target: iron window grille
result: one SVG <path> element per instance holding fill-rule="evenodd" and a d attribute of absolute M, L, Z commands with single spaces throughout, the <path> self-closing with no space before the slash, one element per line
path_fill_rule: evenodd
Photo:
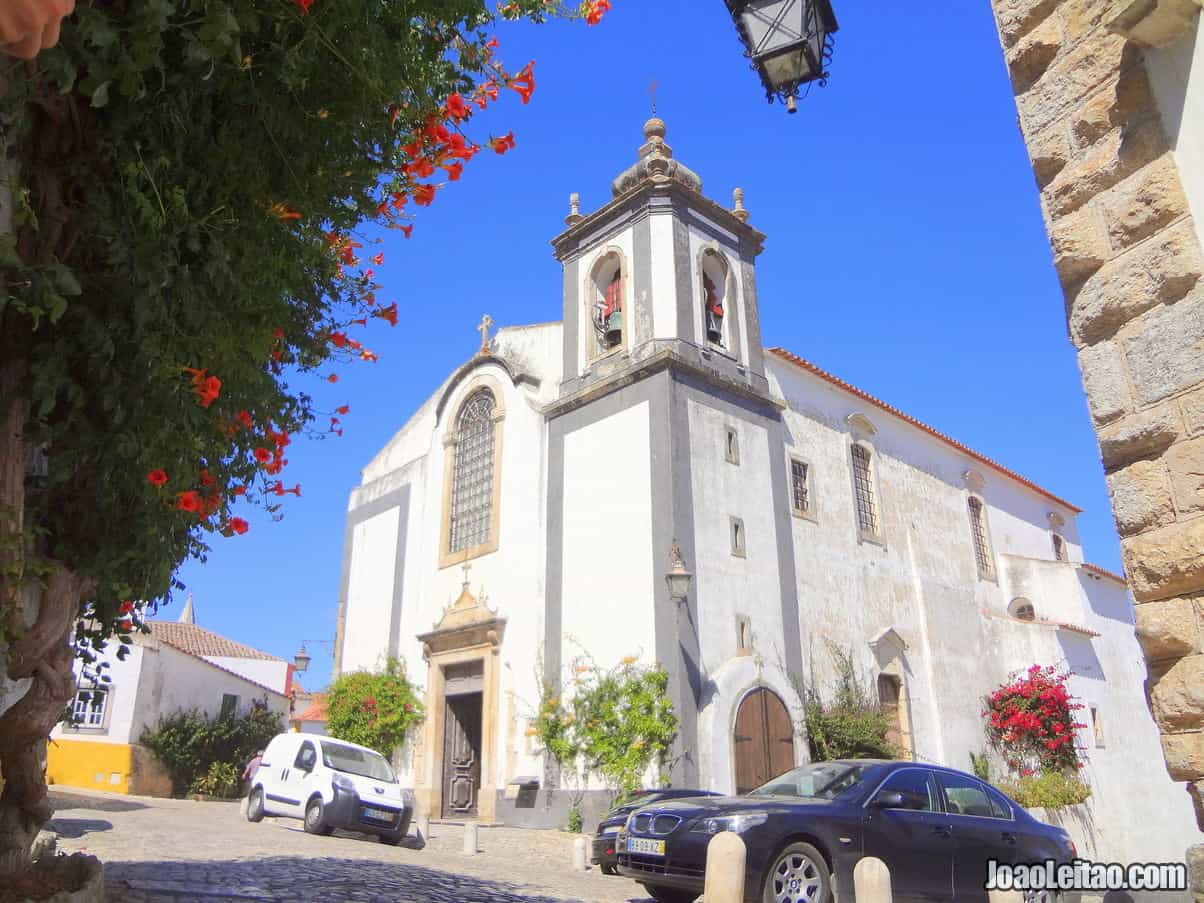
<path fill-rule="evenodd" d="M 1053 549 L 1056 561 L 1062 562 L 1066 560 L 1064 542 L 1063 538 L 1055 532 L 1052 536 Z"/>
<path fill-rule="evenodd" d="M 99 688 L 81 688 L 76 692 L 72 705 L 72 721 L 75 726 L 87 728 L 100 728 L 104 726 L 104 719 L 107 706 L 108 690 Z"/>
<path fill-rule="evenodd" d="M 494 398 L 488 390 L 481 390 L 469 397 L 462 408 L 458 419 L 454 458 L 449 529 L 449 552 L 453 553 L 478 546 L 488 541 L 490 533 L 493 495 L 494 453 Z"/>
<path fill-rule="evenodd" d="M 879 531 L 877 514 L 871 475 L 870 452 L 859 445 L 854 445 L 852 451 L 855 497 L 859 530 L 864 534 L 877 537 Z"/>
<path fill-rule="evenodd" d="M 968 509 L 977 564 L 980 574 L 989 578 L 993 572 L 990 550 L 986 534 L 982 501 L 975 497 L 970 497 L 968 501 Z"/>
<path fill-rule="evenodd" d="M 792 506 L 796 512 L 805 514 L 809 512 L 808 465 L 804 462 L 791 459 L 791 470 Z"/>

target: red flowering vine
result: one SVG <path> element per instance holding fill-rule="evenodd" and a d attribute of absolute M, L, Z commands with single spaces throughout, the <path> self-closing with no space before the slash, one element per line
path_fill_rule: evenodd
<path fill-rule="evenodd" d="M 1084 707 L 1073 701 L 1067 686 L 1070 673 L 1055 666 L 1034 665 L 1025 672 L 1015 675 L 988 696 L 983 714 L 987 719 L 987 738 L 1005 758 L 1010 768 L 1024 776 L 1038 772 L 1067 772 L 1083 767 L 1074 740 L 1075 729 L 1086 726 L 1075 721 L 1074 712 Z"/>

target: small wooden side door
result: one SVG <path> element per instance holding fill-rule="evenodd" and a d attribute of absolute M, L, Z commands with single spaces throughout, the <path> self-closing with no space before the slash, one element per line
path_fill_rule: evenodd
<path fill-rule="evenodd" d="M 443 760 L 444 764 L 442 816 L 446 818 L 471 817 L 477 814 L 481 772 L 481 745 L 482 693 L 473 693 L 446 697 Z"/>
<path fill-rule="evenodd" d="M 793 726 L 786 706 L 776 694 L 765 688 L 757 688 L 746 696 L 737 712 L 733 741 L 737 794 L 746 793 L 794 767 L 794 749 Z"/>

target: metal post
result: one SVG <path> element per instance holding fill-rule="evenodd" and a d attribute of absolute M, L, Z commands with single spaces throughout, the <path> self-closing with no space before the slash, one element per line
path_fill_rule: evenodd
<path fill-rule="evenodd" d="M 583 872 L 587 870 L 587 842 L 585 837 L 579 836 L 574 840 L 573 859 L 573 869 L 579 872 Z"/>
<path fill-rule="evenodd" d="M 854 897 L 857 903 L 893 903 L 892 890 L 889 869 L 882 860 L 874 857 L 865 857 L 858 862 L 854 869 L 853 879 L 854 887 Z"/>
<path fill-rule="evenodd" d="M 734 832 L 726 831 L 715 835 L 708 843 L 706 859 L 704 897 L 706 903 L 743 903 L 746 868 L 746 846 L 742 838 Z"/>
<path fill-rule="evenodd" d="M 474 821 L 467 822 L 464 827 L 463 852 L 466 855 L 476 855 L 478 851 L 478 823 Z"/>

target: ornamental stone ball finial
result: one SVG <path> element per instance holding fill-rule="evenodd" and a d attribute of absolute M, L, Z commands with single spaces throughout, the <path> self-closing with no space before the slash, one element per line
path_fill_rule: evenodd
<path fill-rule="evenodd" d="M 748 222 L 749 214 L 744 205 L 744 192 L 742 188 L 736 187 L 733 192 L 733 196 L 734 208 L 732 212 L 734 216 L 742 222 Z"/>
<path fill-rule="evenodd" d="M 675 538 L 671 544 L 670 555 L 670 565 L 674 570 L 685 569 L 685 563 L 682 557 L 680 546 Z"/>
<path fill-rule="evenodd" d="M 489 345 L 490 341 L 489 336 L 489 328 L 495 324 L 489 314 L 485 314 L 477 328 L 481 335 L 481 343 L 478 354 L 487 354 L 490 350 Z"/>
<path fill-rule="evenodd" d="M 580 212 L 580 198 L 578 193 L 574 192 L 569 195 L 569 205 L 570 209 L 569 214 L 565 219 L 566 225 L 573 225 L 582 219 Z"/>

